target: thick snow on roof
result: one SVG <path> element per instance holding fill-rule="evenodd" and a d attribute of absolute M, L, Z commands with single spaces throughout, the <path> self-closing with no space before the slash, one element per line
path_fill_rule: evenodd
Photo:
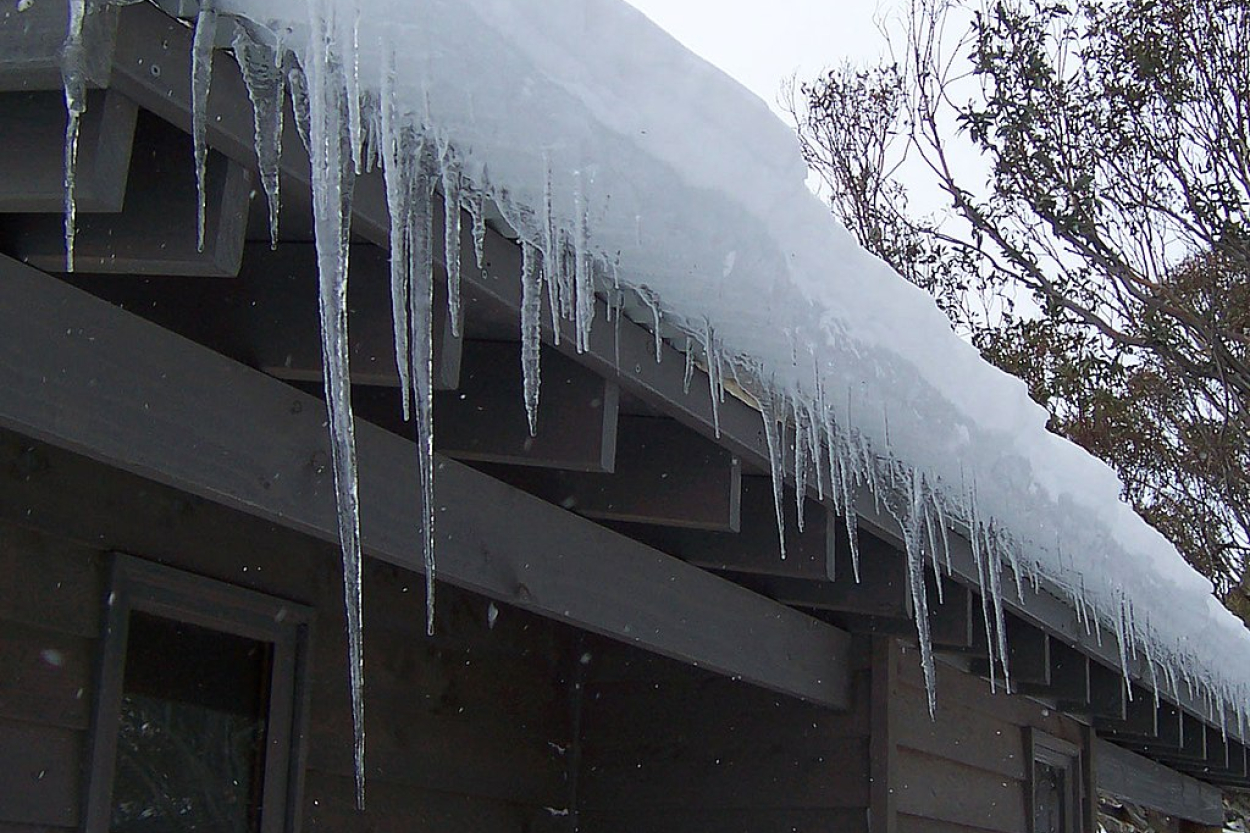
<path fill-rule="evenodd" d="M 1042 575 L 1114 631 L 1127 631 L 1128 650 L 1143 649 L 1173 686 L 1196 682 L 1243 716 L 1250 698 L 1250 633 L 1212 597 L 1210 584 L 1186 565 L 1171 545 L 1119 500 L 1120 484 L 1111 469 L 1045 429 L 1046 413 L 1028 399 L 1024 384 L 990 366 L 954 334 L 929 297 L 861 249 L 804 185 L 806 171 L 793 136 L 759 99 L 685 49 L 630 6 L 614 0 L 223 0 L 219 7 L 277 31 L 282 48 L 295 50 L 308 76 L 315 178 L 322 203 L 336 207 L 337 165 L 351 165 L 350 150 L 332 147 L 336 130 L 364 140 L 386 162 L 397 234 L 419 249 L 421 222 L 405 195 L 423 193 L 419 156 L 442 191 L 451 182 L 467 208 L 480 212 L 480 197 L 492 200 L 525 244 L 528 262 L 545 266 L 529 275 L 532 301 L 541 285 L 565 316 L 590 327 L 590 292 L 614 299 L 617 285 L 659 307 L 667 336 L 680 348 L 687 337 L 702 361 L 757 393 L 769 418 L 789 418 L 820 455 L 815 471 L 839 497 L 858 482 L 875 488 L 904 526 L 912 559 L 937 558 L 946 523 L 973 527 L 976 547 L 1026 577 Z"/>

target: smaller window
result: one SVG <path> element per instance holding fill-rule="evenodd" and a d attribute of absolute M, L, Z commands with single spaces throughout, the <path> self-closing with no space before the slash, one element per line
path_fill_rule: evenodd
<path fill-rule="evenodd" d="M 1030 815 L 1031 823 L 1030 833 L 1081 833 L 1083 814 L 1081 808 L 1083 793 L 1081 786 L 1081 761 L 1080 747 L 1034 729 L 1027 729 L 1026 734 L 1027 759 L 1031 763 L 1027 788 L 1031 809 Z"/>
<path fill-rule="evenodd" d="M 287 833 L 294 829 L 300 761 L 297 751 L 307 709 L 304 680 L 311 612 L 307 607 L 119 554 L 113 561 L 93 736 L 85 833 L 179 833 L 195 831 L 230 833 Z"/>

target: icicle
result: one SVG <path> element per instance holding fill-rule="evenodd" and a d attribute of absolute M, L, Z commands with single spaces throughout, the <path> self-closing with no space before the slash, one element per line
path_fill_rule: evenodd
<path fill-rule="evenodd" d="M 683 393 L 688 396 L 695 366 L 694 347 L 693 340 L 689 335 L 686 339 L 685 350 L 685 365 L 683 377 Z"/>
<path fill-rule="evenodd" d="M 424 142 L 421 154 L 414 159 L 416 167 L 410 217 L 409 252 L 412 266 L 409 302 L 409 345 L 412 352 L 412 366 L 419 466 L 422 492 L 422 535 L 426 578 L 427 634 L 432 636 L 434 631 L 435 556 L 434 549 L 434 500 L 433 351 L 433 268 L 432 235 L 433 158 L 429 143 Z"/>
<path fill-rule="evenodd" d="M 197 188 L 197 250 L 203 252 L 205 242 L 206 176 L 207 146 L 205 138 L 208 100 L 211 83 L 212 61 L 217 25 L 217 14 L 214 0 L 202 0 L 196 20 L 192 48 L 192 128 Z"/>
<path fill-rule="evenodd" d="M 804 532 L 805 522 L 805 509 L 809 461 L 807 456 L 810 449 L 808 435 L 809 427 L 805 419 L 803 410 L 797 403 L 792 403 L 792 408 L 795 418 L 795 449 L 794 462 L 796 509 L 796 526 L 799 533 Z"/>
<path fill-rule="evenodd" d="M 473 241 L 475 260 L 478 270 L 484 273 L 485 269 L 484 244 L 486 231 L 485 218 L 485 194 L 478 192 L 470 203 L 470 208 L 472 221 L 471 234 Z"/>
<path fill-rule="evenodd" d="M 553 200 L 552 172 L 549 154 L 544 150 L 543 227 L 541 245 L 543 255 L 542 274 L 547 288 L 553 335 L 553 342 L 558 347 L 560 343 L 560 320 L 561 304 L 559 295 L 560 279 L 560 258 L 558 237 L 556 233 Z"/>
<path fill-rule="evenodd" d="M 278 242 L 280 201 L 280 164 L 282 149 L 283 109 L 285 90 L 285 77 L 277 50 L 252 31 L 250 23 L 239 19 L 235 23 L 232 47 L 252 104 L 254 119 L 254 145 L 262 186 L 267 199 L 271 248 L 276 248 Z"/>
<path fill-rule="evenodd" d="M 66 253 L 66 270 L 72 272 L 74 268 L 74 252 L 76 232 L 76 169 L 80 120 L 86 109 L 86 85 L 85 46 L 83 40 L 83 29 L 87 8 L 87 0 L 69 0 L 69 14 L 66 38 L 61 51 L 61 71 L 67 115 L 64 151 L 64 234 Z"/>
<path fill-rule="evenodd" d="M 460 295 L 461 283 L 460 238 L 461 234 L 461 174 L 458 164 L 450 157 L 451 151 L 449 146 L 443 151 L 442 181 L 444 212 L 444 252 L 447 280 L 448 310 L 453 335 L 459 339 L 461 333 Z"/>
<path fill-rule="evenodd" d="M 639 297 L 648 308 L 652 315 L 655 360 L 657 364 L 662 362 L 661 313 L 658 296 L 644 284 L 637 291 Z"/>
<path fill-rule="evenodd" d="M 363 172 L 362 153 L 364 145 L 360 102 L 361 98 L 359 79 L 359 35 L 360 9 L 352 4 L 353 13 L 349 36 L 343 39 L 346 53 L 343 57 L 345 68 L 345 85 L 348 121 L 348 130 L 351 158 L 355 174 L 359 175 Z"/>
<path fill-rule="evenodd" d="M 996 536 L 992 536 L 992 528 L 984 527 L 985 537 L 986 566 L 992 600 L 998 640 L 999 657 L 1003 671 L 1005 690 L 1012 694 L 1003 597 L 1001 585 L 1001 558 L 995 545 Z"/>
<path fill-rule="evenodd" d="M 809 427 L 810 455 L 814 465 L 818 500 L 823 502 L 825 498 L 825 477 L 824 464 L 825 460 L 822 447 L 822 437 L 816 414 L 823 410 L 822 397 L 818 386 L 818 405 L 808 408 L 806 416 Z"/>
<path fill-rule="evenodd" d="M 931 639 L 927 597 L 924 579 L 924 561 L 922 549 L 922 527 L 924 511 L 923 484 L 919 472 L 913 472 L 909 503 L 899 519 L 904 533 L 904 541 L 908 563 L 909 589 L 918 637 L 930 718 L 936 717 L 936 695 L 935 670 Z"/>
<path fill-rule="evenodd" d="M 343 558 L 344 591 L 348 636 L 357 806 L 364 806 L 364 741 L 362 594 L 359 508 L 356 478 L 356 457 L 350 391 L 347 303 L 348 250 L 344 233 L 350 222 L 351 177 L 347 172 L 343 138 L 344 97 L 341 70 L 322 17 L 313 6 L 311 18 L 315 56 L 310 63 L 309 82 L 311 113 L 310 149 L 315 230 L 319 274 L 323 364 L 338 514 L 338 529 Z"/>
<path fill-rule="evenodd" d="M 295 58 L 294 53 L 286 53 L 283 58 L 283 63 L 287 78 L 287 84 L 290 91 L 293 113 L 297 131 L 305 148 L 311 157 L 311 110 L 308 89 L 307 77 Z"/>
<path fill-rule="evenodd" d="M 719 440 L 721 435 L 720 429 L 719 410 L 720 399 L 718 393 L 721 383 L 718 375 L 719 365 L 714 332 L 710 322 L 705 319 L 704 340 L 703 345 L 708 367 L 709 389 L 715 437 Z"/>
<path fill-rule="evenodd" d="M 530 243 L 522 242 L 522 262 L 521 349 L 525 407 L 531 436 L 536 436 L 540 385 L 540 337 L 541 315 L 541 290 L 537 259 L 538 254 Z"/>
<path fill-rule="evenodd" d="M 590 350 L 590 334 L 595 312 L 594 277 L 593 260 L 590 247 L 587 209 L 584 203 L 582 174 L 579 169 L 576 173 L 574 194 L 575 208 L 575 229 L 573 283 L 574 316 L 578 353 Z"/>
<path fill-rule="evenodd" d="M 411 208 L 411 160 L 416 142 L 412 132 L 399 128 L 394 86 L 395 82 L 394 53 L 389 53 L 387 58 L 381 81 L 382 98 L 381 105 L 383 171 L 390 223 L 390 267 L 394 349 L 400 385 L 404 421 L 411 419 L 411 402 L 412 380 L 410 364 L 409 327 L 408 313 L 411 277 L 408 243 Z"/>
<path fill-rule="evenodd" d="M 986 556 L 981 547 L 980 525 L 976 504 L 975 487 L 973 487 L 969 501 L 970 511 L 969 532 L 968 537 L 977 571 L 977 582 L 982 607 L 984 628 L 990 673 L 991 691 L 996 689 L 995 663 L 997 642 L 993 627 L 993 620 L 990 608 L 989 582 L 986 573 Z"/>
<path fill-rule="evenodd" d="M 764 392 L 759 398 L 769 456 L 774 503 L 780 547 L 780 556 L 783 561 L 786 557 L 785 535 L 783 505 L 783 454 L 782 441 L 779 429 L 777 406 L 780 402 L 777 395 L 770 390 Z"/>
<path fill-rule="evenodd" d="M 857 521 L 858 515 L 854 504 L 853 481 L 850 468 L 851 456 L 847 445 L 850 441 L 838 439 L 831 420 L 829 424 L 830 440 L 829 446 L 831 478 L 836 474 L 837 484 L 831 488 L 840 496 L 842 511 L 844 517 L 852 561 L 853 574 L 856 584 L 860 584 L 860 563 Z"/>

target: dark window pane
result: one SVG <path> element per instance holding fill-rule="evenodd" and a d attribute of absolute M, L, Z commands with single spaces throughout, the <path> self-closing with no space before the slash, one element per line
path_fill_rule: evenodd
<path fill-rule="evenodd" d="M 1065 828 L 1066 768 L 1037 761 L 1034 765 L 1034 833 L 1069 833 Z"/>
<path fill-rule="evenodd" d="M 114 783 L 111 828 L 114 833 L 179 833 L 186 831 L 253 833 L 258 832 L 271 644 L 134 611 L 130 620 Z"/>

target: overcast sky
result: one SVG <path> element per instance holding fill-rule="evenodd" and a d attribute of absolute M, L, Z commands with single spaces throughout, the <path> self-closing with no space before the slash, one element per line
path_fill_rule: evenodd
<path fill-rule="evenodd" d="M 781 80 L 797 72 L 800 80 L 810 79 L 822 69 L 849 59 L 856 62 L 873 61 L 883 53 L 884 41 L 874 22 L 875 15 L 896 5 L 888 0 L 695 0 L 627 0 L 682 43 L 744 84 L 776 109 Z"/>

